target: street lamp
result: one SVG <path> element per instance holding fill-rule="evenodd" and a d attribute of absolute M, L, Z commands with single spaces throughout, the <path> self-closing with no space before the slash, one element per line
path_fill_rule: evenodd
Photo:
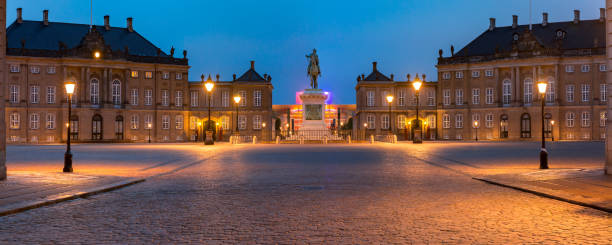
<path fill-rule="evenodd" d="M 386 99 L 388 103 L 389 107 L 389 125 L 390 133 L 393 134 L 392 119 L 392 103 L 394 98 L 393 95 L 387 95 Z"/>
<path fill-rule="evenodd" d="M 64 163 L 63 172 L 73 172 L 72 161 L 72 157 L 70 141 L 70 129 L 71 131 L 70 124 L 71 113 L 72 101 L 72 96 L 74 92 L 76 84 L 77 83 L 70 81 L 66 81 L 65 86 L 66 92 L 68 96 L 68 117 L 67 138 L 67 146 L 66 151 L 64 157 Z"/>
<path fill-rule="evenodd" d="M 475 134 L 476 132 L 475 137 L 475 141 L 478 141 L 478 130 L 479 124 L 478 126 L 478 121 L 475 120 L 474 122 Z"/>
<path fill-rule="evenodd" d="M 540 169 L 548 169 L 548 153 L 546 149 L 545 142 L 545 126 L 544 122 L 545 122 L 544 116 L 545 98 L 547 86 L 547 82 L 543 81 L 537 83 L 538 90 L 541 95 L 541 121 L 542 125 L 541 130 L 541 136 L 542 138 L 540 156 Z"/>
<path fill-rule="evenodd" d="M 234 100 L 236 109 L 236 133 L 234 134 L 239 134 L 238 117 L 238 107 L 240 100 L 241 102 L 241 97 L 239 95 L 235 95 L 237 96 L 234 96 Z"/>
<path fill-rule="evenodd" d="M 551 140 L 554 141 L 554 130 L 553 132 L 555 121 L 553 120 L 550 121 L 551 125 L 551 131 L 550 129 L 551 133 Z"/>
<path fill-rule="evenodd" d="M 99 51 L 95 51 L 93 55 L 95 59 L 99 59 L 101 56 L 101 52 Z"/>
<path fill-rule="evenodd" d="M 416 101 L 416 121 L 417 125 L 415 125 L 415 135 L 419 134 L 419 137 L 413 137 L 413 143 L 422 143 L 421 126 L 420 127 L 419 114 L 419 92 L 421 85 L 422 87 L 422 82 L 417 75 L 412 84 L 415 91 Z"/>
<path fill-rule="evenodd" d="M 265 134 L 266 123 L 264 121 L 262 124 L 262 128 L 261 137 L 263 141 L 266 135 Z"/>
<path fill-rule="evenodd" d="M 147 124 L 149 136 L 148 139 L 148 143 L 151 143 L 151 135 L 152 123 L 149 123 Z"/>
<path fill-rule="evenodd" d="M 213 138 L 213 134 L 211 122 L 211 111 L 212 95 L 212 91 L 215 85 L 214 84 L 212 80 L 210 74 L 205 84 L 204 85 L 208 94 L 209 101 L 208 102 L 208 127 L 206 132 L 206 136 L 205 145 L 213 145 L 214 143 Z M 202 82 L 204 82 L 204 76 L 202 73 L 201 79 L 202 77 Z"/>

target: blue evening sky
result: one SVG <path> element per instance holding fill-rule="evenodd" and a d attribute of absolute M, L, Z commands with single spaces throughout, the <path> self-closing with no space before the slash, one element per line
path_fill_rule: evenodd
<path fill-rule="evenodd" d="M 452 43 L 458 50 L 489 27 L 489 17 L 496 17 L 498 26 L 511 25 L 513 13 L 519 15 L 519 23 L 526 24 L 529 20 L 529 0 L 405 0 L 401 1 L 373 0 L 224 0 L 220 1 L 152 0 L 93 0 L 93 24 L 103 24 L 103 16 L 109 14 L 112 26 L 125 26 L 126 17 L 134 17 L 134 29 L 167 53 L 172 45 L 177 49 L 175 56 L 182 57 L 182 50 L 187 49 L 191 67 L 189 80 L 198 80 L 201 74 L 220 74 L 222 80 L 230 80 L 234 72 L 239 76 L 248 69 L 250 60 L 256 60 L 256 70 L 261 74 L 271 74 L 274 87 L 273 104 L 295 104 L 295 92 L 308 87 L 309 83 L 306 73 L 307 60 L 305 56 L 314 48 L 318 50 L 322 72 L 319 87 L 333 94 L 333 103 L 354 104 L 356 79 L 358 74 L 371 72 L 371 61 L 378 61 L 379 70 L 387 75 L 393 73 L 396 80 L 405 79 L 406 74 L 425 73 L 429 80 L 437 80 L 435 70 L 438 49 L 443 48 L 446 56 L 450 54 L 449 48 Z M 90 23 L 89 0 L 7 0 L 8 24 L 14 21 L 16 7 L 23 7 L 24 19 L 41 20 L 43 9 L 50 9 L 50 21 L 81 23 Z M 580 9 L 582 19 L 599 18 L 599 8 L 605 5 L 605 0 L 533 0 L 533 23 L 541 22 L 541 12 L 549 12 L 551 22 L 572 20 L 574 9 Z"/>

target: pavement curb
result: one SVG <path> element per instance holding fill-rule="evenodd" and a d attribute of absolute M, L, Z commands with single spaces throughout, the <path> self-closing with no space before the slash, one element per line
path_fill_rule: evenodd
<path fill-rule="evenodd" d="M 552 199 L 586 207 L 595 209 L 609 213 L 612 213 L 612 209 L 605 207 L 584 202 L 573 200 L 554 195 L 548 194 L 543 192 L 532 190 L 517 186 L 513 185 L 506 184 L 496 181 L 488 179 L 476 177 L 472 177 L 472 179 L 484 182 L 490 184 L 512 189 L 527 193 L 533 194 L 538 196 Z"/>
<path fill-rule="evenodd" d="M 95 187 L 81 191 L 77 191 L 73 193 L 67 194 L 61 194 L 48 199 L 32 201 L 28 201 L 14 204 L 10 205 L 6 208 L 0 208 L 0 217 L 9 215 L 37 208 L 51 205 L 66 201 L 87 197 L 115 190 L 139 183 L 143 182 L 147 179 L 141 178 L 135 179 L 131 179 L 125 180 L 105 185 L 99 187 Z"/>

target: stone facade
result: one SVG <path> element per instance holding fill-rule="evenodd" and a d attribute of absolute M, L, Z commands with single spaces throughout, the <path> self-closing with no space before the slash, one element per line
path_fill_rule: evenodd
<path fill-rule="evenodd" d="M 105 16 L 105 26 L 95 26 L 76 38 L 82 41 L 71 47 L 69 37 L 59 42 L 59 49 L 45 49 L 36 38 L 45 34 L 45 27 L 55 31 L 67 29 L 73 32 L 87 25 L 54 23 L 47 20 L 48 12 L 44 12 L 44 21 L 26 21 L 21 19 L 21 9 L 18 9 L 18 18 L 8 29 L 9 39 L 13 40 L 11 29 L 17 34 L 27 32 L 28 25 L 41 28 L 28 35 L 32 39 L 21 42 L 21 47 L 8 47 L 7 63 L 1 67 L 7 70 L 6 81 L 3 85 L 6 98 L 6 138 L 9 143 L 51 143 L 64 142 L 69 135 L 73 141 L 90 142 L 110 141 L 119 142 L 147 142 L 150 134 L 152 142 L 179 142 L 202 139 L 202 128 L 208 117 L 208 101 L 201 82 L 189 82 L 187 51 L 183 52 L 183 58 L 174 58 L 174 47 L 168 55 L 139 36 L 144 41 L 134 43 L 134 39 L 113 39 L 112 32 L 118 32 L 124 35 L 136 34 L 132 25 L 133 20 L 128 18 L 126 28 L 110 27 Z M 251 134 L 260 129 L 250 124 L 270 121 L 272 114 L 272 92 L 271 77 L 264 75 L 265 79 L 255 72 L 253 61 L 250 70 L 241 78 L 226 82 L 220 81 L 218 75 L 215 84 L 211 121 L 220 122 L 219 128 L 229 129 L 234 128 L 235 120 L 230 120 L 235 110 L 233 97 L 239 94 L 246 97 L 239 107 L 240 115 L 247 123 L 242 133 Z M 77 84 L 72 105 L 72 118 L 68 120 L 68 101 L 64 86 L 65 81 L 72 81 Z M 71 124 L 71 133 L 66 132 L 69 120 Z M 126 47 L 119 50 L 112 47 Z"/>

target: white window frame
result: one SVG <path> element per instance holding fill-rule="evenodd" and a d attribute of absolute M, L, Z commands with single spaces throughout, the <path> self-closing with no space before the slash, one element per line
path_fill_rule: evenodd
<path fill-rule="evenodd" d="M 164 106 L 169 106 L 169 91 L 165 89 L 163 90 L 161 90 L 161 105 Z"/>
<path fill-rule="evenodd" d="M 190 97 L 190 106 L 193 107 L 198 107 L 199 105 L 199 91 L 195 90 L 191 90 L 193 91 L 190 91 L 191 96 Z"/>
<path fill-rule="evenodd" d="M 130 128 L 134 130 L 138 129 L 139 127 L 139 118 L 138 114 L 133 114 L 132 116 L 131 114 L 130 123 Z"/>
<path fill-rule="evenodd" d="M 47 89 L 47 104 L 55 104 L 56 102 L 56 87 L 54 86 L 48 86 Z"/>
<path fill-rule="evenodd" d="M 20 114 L 17 112 L 13 112 L 9 114 L 9 128 L 12 129 L 19 129 L 20 127 Z"/>
<path fill-rule="evenodd" d="M 533 101 L 533 90 L 534 86 L 533 81 L 531 78 L 527 78 L 524 80 L 523 89 L 524 94 L 523 103 L 528 105 L 532 103 Z"/>
<path fill-rule="evenodd" d="M 569 85 L 566 85 L 566 100 L 569 104 L 570 103 L 574 102 L 575 98 L 575 85 L 571 84 L 567 84 Z"/>
<path fill-rule="evenodd" d="M 138 94 L 138 89 L 136 88 L 132 88 L 130 94 L 130 104 L 133 106 L 137 106 L 138 104 L 138 99 L 139 101 Z"/>
<path fill-rule="evenodd" d="M 480 103 L 480 88 L 473 88 L 472 91 L 472 104 L 475 105 L 479 105 Z"/>
<path fill-rule="evenodd" d="M 367 125 L 367 129 L 375 129 L 376 121 L 376 116 L 373 114 L 367 114 L 366 119 Z"/>
<path fill-rule="evenodd" d="M 36 85 L 30 87 L 30 103 L 33 104 L 39 104 L 40 102 L 40 86 Z"/>
<path fill-rule="evenodd" d="M 400 89 L 402 90 L 398 90 L 398 102 L 397 100 L 398 106 L 405 106 L 406 92 L 404 89 Z"/>
<path fill-rule="evenodd" d="M 590 127 L 591 125 L 591 113 L 587 111 L 583 111 L 581 114 L 581 127 Z"/>
<path fill-rule="evenodd" d="M 9 87 L 10 93 L 9 98 L 9 102 L 13 104 L 19 103 L 19 85 L 13 84 L 12 83 Z"/>
<path fill-rule="evenodd" d="M 225 107 L 229 107 L 230 105 L 229 91 L 225 90 L 223 90 L 222 93 L 222 106 Z"/>
<path fill-rule="evenodd" d="M 55 122 L 56 118 L 55 113 L 47 113 L 46 116 L 46 129 L 53 130 L 51 129 L 55 129 L 56 126 Z"/>
<path fill-rule="evenodd" d="M 572 73 L 576 70 L 575 69 L 574 65 L 566 65 L 565 68 L 566 73 Z"/>
<path fill-rule="evenodd" d="M 479 78 L 480 76 L 480 71 L 472 71 L 472 77 L 475 78 Z"/>
<path fill-rule="evenodd" d="M 221 119 L 221 128 L 224 130 L 229 130 L 230 125 L 230 121 L 228 116 L 222 116 Z"/>
<path fill-rule="evenodd" d="M 455 78 L 458 79 L 463 79 L 464 75 L 462 71 L 458 71 L 456 72 L 455 73 Z"/>
<path fill-rule="evenodd" d="M 485 127 L 488 128 L 493 128 L 494 124 L 493 122 L 494 120 L 494 115 L 491 113 L 489 113 L 485 115 Z"/>
<path fill-rule="evenodd" d="M 601 83 L 600 86 L 600 101 L 605 102 L 607 101 L 607 84 L 605 83 Z"/>
<path fill-rule="evenodd" d="M 19 73 L 20 71 L 20 65 L 13 64 L 12 63 L 9 67 L 11 73 Z"/>
<path fill-rule="evenodd" d="M 153 116 L 149 114 L 148 113 L 145 117 L 144 126 L 145 129 L 152 129 L 153 126 L 154 128 L 153 121 Z M 148 125 L 151 124 L 151 126 Z"/>
<path fill-rule="evenodd" d="M 588 102 L 590 99 L 590 84 L 581 84 L 581 101 L 584 102 Z"/>
<path fill-rule="evenodd" d="M 459 113 L 457 114 L 455 114 L 455 128 L 461 129 L 461 127 L 462 129 L 464 125 L 463 122 L 463 114 Z"/>
<path fill-rule="evenodd" d="M 182 80 L 183 74 L 181 72 L 177 72 L 175 75 L 175 80 Z"/>
<path fill-rule="evenodd" d="M 547 103 L 554 103 L 556 98 L 555 82 L 556 81 L 552 79 L 548 79 L 547 90 L 546 95 L 545 93 Z"/>
<path fill-rule="evenodd" d="M 54 66 L 51 66 L 47 67 L 47 74 L 56 74 L 56 67 Z"/>
<path fill-rule="evenodd" d="M 116 79 L 112 81 L 111 87 L 112 101 L 114 105 L 120 105 L 122 104 L 121 99 L 121 81 L 117 79 Z"/>
<path fill-rule="evenodd" d="M 446 72 L 442 73 L 442 79 L 445 80 L 450 80 L 451 78 L 451 73 L 449 72 Z"/>
<path fill-rule="evenodd" d="M 254 98 L 254 100 L 253 102 L 255 107 L 261 107 L 262 105 L 262 91 L 260 90 L 255 90 L 253 94 Z"/>
<path fill-rule="evenodd" d="M 485 91 L 486 95 L 485 102 L 487 104 L 494 104 L 495 100 L 495 92 L 494 88 L 486 88 Z"/>
<path fill-rule="evenodd" d="M 178 107 L 182 107 L 183 105 L 183 92 L 182 90 L 179 90 L 175 91 L 175 106 Z"/>
<path fill-rule="evenodd" d="M 175 116 L 175 128 L 179 130 L 182 130 L 183 128 L 184 123 L 184 119 L 183 115 L 179 114 Z"/>
<path fill-rule="evenodd" d="M 443 114 L 442 117 L 442 125 L 444 129 L 448 129 L 451 128 L 450 115 L 448 114 Z"/>
<path fill-rule="evenodd" d="M 591 68 L 591 65 L 589 64 L 583 64 L 581 67 L 581 72 L 585 73 L 590 72 Z"/>
<path fill-rule="evenodd" d="M 485 70 L 485 76 L 488 77 L 493 77 L 494 75 L 494 74 L 493 70 Z"/>
<path fill-rule="evenodd" d="M 388 128 L 389 130 L 390 124 L 390 118 L 389 114 L 382 114 L 381 119 L 381 129 L 387 130 Z"/>
<path fill-rule="evenodd" d="M 443 104 L 447 106 L 451 104 L 451 94 L 450 96 L 451 92 L 450 89 L 444 89 L 443 92 Z"/>
<path fill-rule="evenodd" d="M 30 116 L 30 129 L 36 130 L 40 128 L 40 114 L 38 113 L 31 113 Z"/>
<path fill-rule="evenodd" d="M 512 103 L 512 84 L 510 80 L 504 80 L 502 83 L 503 100 L 503 104 L 506 105 L 508 105 Z"/>
<path fill-rule="evenodd" d="M 240 130 L 245 130 L 247 126 L 247 119 L 246 115 L 239 115 L 238 118 L 238 125 Z"/>
<path fill-rule="evenodd" d="M 152 99 L 153 91 L 152 89 L 146 89 L 144 90 L 145 94 L 144 99 L 144 104 L 148 106 L 152 105 L 153 101 Z"/>
<path fill-rule="evenodd" d="M 602 73 L 603 72 L 607 71 L 607 65 L 605 64 L 601 64 L 599 65 L 599 69 Z"/>
<path fill-rule="evenodd" d="M 427 105 L 430 106 L 435 106 L 435 90 L 431 89 L 430 89 L 428 90 L 427 91 Z"/>
<path fill-rule="evenodd" d="M 100 102 L 99 97 L 100 99 L 99 90 L 100 92 L 99 87 L 100 83 L 98 79 L 94 78 L 90 80 L 90 103 L 94 105 L 98 105 Z"/>
<path fill-rule="evenodd" d="M 253 118 L 253 129 L 258 130 L 262 129 L 262 116 L 260 115 L 254 115 Z"/>
<path fill-rule="evenodd" d="M 153 72 L 151 71 L 145 71 L 145 79 L 152 79 L 153 77 Z"/>
<path fill-rule="evenodd" d="M 481 124 L 480 114 L 474 113 L 476 114 L 472 114 L 472 119 L 471 123 L 472 128 L 479 128 Z M 474 122 L 478 122 L 478 126 L 476 126 Z"/>
<path fill-rule="evenodd" d="M 575 113 L 573 112 L 567 112 L 566 115 L 566 127 L 571 128 L 573 128 L 575 125 L 574 120 L 575 122 Z"/>
<path fill-rule="evenodd" d="M 241 99 L 239 103 L 240 103 L 240 107 L 246 107 L 247 105 L 247 100 L 248 96 L 247 91 L 243 90 L 241 91 L 239 91 L 239 96 L 240 94 Z"/>
<path fill-rule="evenodd" d="M 163 72 L 162 79 L 167 80 L 169 79 L 170 75 L 170 73 L 168 72 Z"/>
<path fill-rule="evenodd" d="M 396 119 L 397 123 L 396 128 L 399 129 L 405 129 L 406 127 L 406 116 L 402 114 L 397 116 L 397 121 Z"/>
<path fill-rule="evenodd" d="M 161 121 L 161 125 L 163 130 L 169 130 L 170 126 L 170 116 L 168 115 L 162 115 Z"/>
<path fill-rule="evenodd" d="M 370 107 L 374 107 L 375 105 L 375 91 L 371 90 L 370 90 L 365 93 L 367 93 L 366 97 L 367 101 L 367 106 Z"/>
<path fill-rule="evenodd" d="M 30 69 L 31 73 L 34 74 L 40 74 L 40 67 L 38 66 L 31 66 Z"/>
<path fill-rule="evenodd" d="M 455 101 L 456 105 L 463 105 L 464 103 L 464 96 L 463 89 L 455 89 Z"/>

